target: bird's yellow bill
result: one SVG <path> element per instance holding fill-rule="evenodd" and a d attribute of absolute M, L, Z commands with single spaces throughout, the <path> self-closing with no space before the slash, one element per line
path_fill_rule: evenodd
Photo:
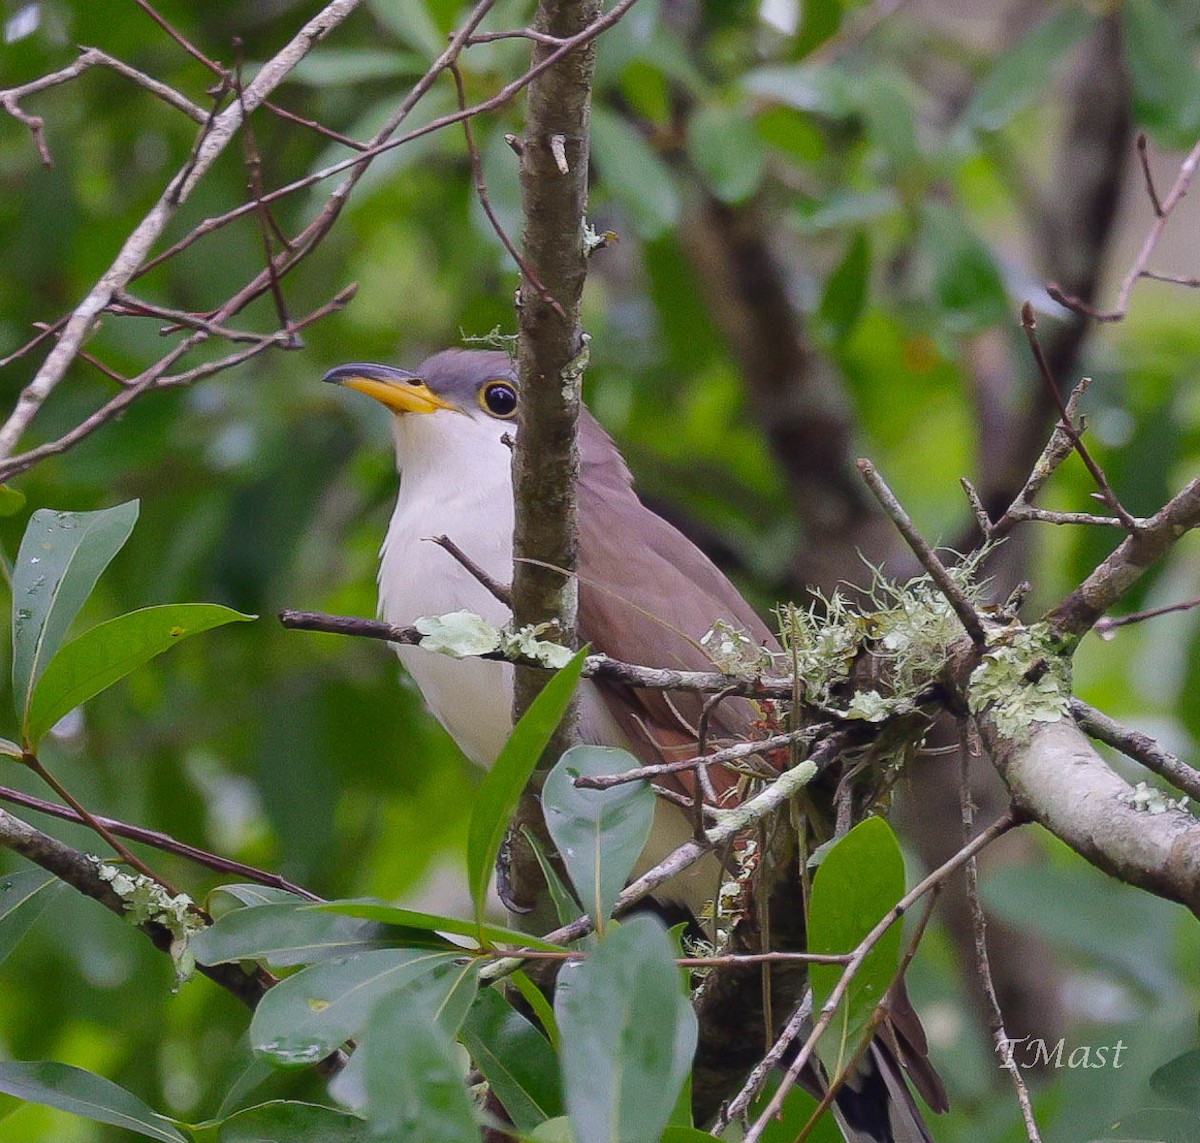
<path fill-rule="evenodd" d="M 397 413 L 429 413 L 442 409 L 455 409 L 453 405 L 437 395 L 423 383 L 414 383 L 410 381 L 391 381 L 357 375 L 338 378 L 338 383 L 375 399 Z"/>

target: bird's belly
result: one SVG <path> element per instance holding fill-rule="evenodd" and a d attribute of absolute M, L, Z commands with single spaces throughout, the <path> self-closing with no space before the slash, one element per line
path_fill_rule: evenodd
<path fill-rule="evenodd" d="M 429 709 L 473 763 L 490 768 L 511 732 L 512 679 L 513 669 L 509 664 L 479 659 L 460 659 L 410 646 L 396 646 L 401 662 L 417 684 Z"/>

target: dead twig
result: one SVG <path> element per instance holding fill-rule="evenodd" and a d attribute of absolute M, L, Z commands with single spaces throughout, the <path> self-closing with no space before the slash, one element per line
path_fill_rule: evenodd
<path fill-rule="evenodd" d="M 511 609 L 511 591 L 508 585 L 499 582 L 491 576 L 445 534 L 427 538 L 445 550 L 486 589 L 501 604 Z"/>
<path fill-rule="evenodd" d="M 981 621 L 972 604 L 928 543 L 916 528 L 911 518 L 869 460 L 861 458 L 857 461 L 858 469 L 869 488 L 887 515 L 893 522 L 953 609 L 973 643 L 980 646 L 986 643 L 986 634 Z"/>

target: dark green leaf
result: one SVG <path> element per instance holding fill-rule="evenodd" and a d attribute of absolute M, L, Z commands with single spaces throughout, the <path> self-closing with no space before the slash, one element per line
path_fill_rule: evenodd
<path fill-rule="evenodd" d="M 13 694 L 18 717 L 24 726 L 34 686 L 60 646 L 73 619 L 91 593 L 101 573 L 128 539 L 138 515 L 138 501 L 132 501 L 110 509 L 84 513 L 40 509 L 32 515 L 23 537 L 13 571 Z"/>
<path fill-rule="evenodd" d="M 870 244 L 865 231 L 857 231 L 853 237 L 842 260 L 829 276 L 818 312 L 818 319 L 828 336 L 835 342 L 844 339 L 854 327 L 862 313 L 866 302 L 871 262 Z"/>
<path fill-rule="evenodd" d="M 4 960 L 33 925 L 64 885 L 57 877 L 40 869 L 26 869 L 15 873 L 0 874 L 0 961 Z"/>
<path fill-rule="evenodd" d="M 186 1143 L 185 1137 L 168 1120 L 125 1089 L 100 1076 L 83 1069 L 55 1062 L 10 1061 L 0 1061 L 0 1091 L 26 1101 L 45 1105 L 168 1143 Z"/>
<path fill-rule="evenodd" d="M 404 43 L 431 59 L 436 58 L 444 48 L 446 42 L 424 0 L 370 0 L 369 6 L 378 20 Z"/>
<path fill-rule="evenodd" d="M 157 606 L 141 609 L 99 624 L 63 646 L 45 668 L 35 685 L 23 728 L 26 740 L 34 744 L 68 712 L 94 697 L 142 665 L 191 636 L 234 622 L 244 622 L 256 618 L 216 604 L 196 603 Z"/>
<path fill-rule="evenodd" d="M 306 1066 L 319 1061 L 362 1029 L 374 1005 L 382 998 L 436 972 L 454 971 L 455 954 L 407 949 L 376 950 L 306 968 L 269 989 L 253 1015 L 250 1028 L 251 1043 L 255 1051 L 273 1058 L 280 1066 Z"/>
<path fill-rule="evenodd" d="M 668 1123 L 679 1092 L 690 1070 L 697 1037 L 696 1019 L 674 959 L 670 940 L 658 920 L 643 914 L 613 928 L 587 960 L 566 965 L 559 974 L 555 1006 L 562 1037 L 561 1063 L 566 1102 L 578 1143 L 610 1143 L 614 1140 L 657 1140 Z"/>
<path fill-rule="evenodd" d="M 486 775 L 477 793 L 468 829 L 467 860 L 468 877 L 477 922 L 482 923 L 488 889 L 501 843 L 524 788 L 567 708 L 576 688 L 587 650 L 583 648 L 547 682 L 517 724 L 494 765 Z"/>
<path fill-rule="evenodd" d="M 338 902 L 330 902 L 312 907 L 323 912 L 333 912 L 348 916 L 376 921 L 414 934 L 423 933 L 428 934 L 447 933 L 474 938 L 482 937 L 485 941 L 496 944 L 521 946 L 553 951 L 563 947 L 514 929 L 410 910 L 372 901 L 349 900 Z"/>
<path fill-rule="evenodd" d="M 408 930 L 395 931 L 391 926 L 316 910 L 309 902 L 293 901 L 232 910 L 193 938 L 189 947 L 201 964 L 213 964 L 242 960 L 261 960 L 278 967 L 310 964 L 397 944 L 410 934 Z M 445 941 L 437 947 L 446 948 Z"/>
<path fill-rule="evenodd" d="M 245 1109 L 229 1117 L 220 1125 L 217 1137 L 220 1143 L 364 1143 L 377 1138 L 364 1120 L 340 1110 L 320 1105 L 280 1100 L 269 1102 Z"/>
<path fill-rule="evenodd" d="M 1159 0 L 1126 0 L 1122 5 L 1125 59 L 1131 82 L 1136 119 L 1161 146 L 1190 149 L 1200 128 L 1200 77 L 1196 70 L 1192 38 L 1186 32 L 1176 8 Z"/>
<path fill-rule="evenodd" d="M 540 1024 L 556 1054 L 561 1047 L 561 1038 L 551 1002 L 527 973 L 521 969 L 516 969 L 510 977 L 510 981 L 527 1003 L 534 1016 Z"/>
<path fill-rule="evenodd" d="M 547 889 L 554 904 L 559 924 L 565 926 L 570 924 L 583 915 L 582 909 L 560 877 L 558 872 L 547 856 L 541 841 L 528 827 L 522 827 L 522 835 L 534 854 L 540 870 L 546 882 Z"/>
<path fill-rule="evenodd" d="M 221 894 L 226 894 L 243 906 L 255 907 L 268 904 L 307 903 L 306 899 L 285 889 L 252 883 L 234 883 L 217 886 L 212 892 L 212 899 Z"/>
<path fill-rule="evenodd" d="M 962 126 L 970 130 L 995 131 L 1005 126 L 1017 113 L 1040 99 L 1053 78 L 1057 64 L 1071 48 L 1095 23 L 1096 17 L 1082 5 L 1068 5 L 1050 15 L 1019 43 L 996 57 L 996 61 L 978 85 L 962 117 Z"/>
<path fill-rule="evenodd" d="M 905 893 L 904 864 L 896 837 L 884 819 L 871 817 L 854 828 L 830 850 L 814 875 L 809 915 L 809 951 L 820 954 L 851 953 Z M 866 1025 L 891 984 L 898 969 L 903 929 L 898 920 L 872 948 L 854 977 L 829 1030 L 820 1042 L 819 1051 L 831 1073 L 840 1071 L 856 1049 Z M 843 972 L 842 966 L 813 964 L 810 968 L 815 1010 L 820 1010 L 837 986 Z"/>
<path fill-rule="evenodd" d="M 727 202 L 736 203 L 745 200 L 758 188 L 765 167 L 766 147 L 756 131 L 753 119 L 745 107 L 720 104 L 707 104 L 696 111 L 689 120 L 687 134 L 687 149 L 689 156 L 716 197 Z"/>
<path fill-rule="evenodd" d="M 653 820 L 656 798 L 648 782 L 629 782 L 604 790 L 576 788 L 574 778 L 581 776 L 593 777 L 623 772 L 638 767 L 637 759 L 625 750 L 609 747 L 582 745 L 570 748 L 548 774 L 541 795 L 547 828 L 581 901 L 587 905 L 598 931 L 602 931 L 613 905 L 644 848 Z"/>
<path fill-rule="evenodd" d="M 801 9 L 802 19 L 793 48 L 794 56 L 799 57 L 806 55 L 836 34 L 841 25 L 845 5 L 844 0 L 806 0 Z"/>
<path fill-rule="evenodd" d="M 627 120 L 597 104 L 592 111 L 591 128 L 592 154 L 603 187 L 620 205 L 639 234 L 648 240 L 659 237 L 678 222 L 681 210 L 680 198 L 669 167 L 635 128 Z"/>
<path fill-rule="evenodd" d="M 660 1143 L 714 1143 L 720 1143 L 719 1137 L 691 1126 L 676 1126 L 667 1126 L 661 1137 Z"/>
<path fill-rule="evenodd" d="M 1200 1111 L 1200 1049 L 1193 1049 L 1176 1057 L 1154 1071 L 1149 1080 L 1152 1091 L 1187 1110 Z M 1119 1065 L 1111 1061 L 1114 1067 Z"/>
<path fill-rule="evenodd" d="M 941 311 L 942 319 L 952 332 L 964 334 L 975 332 L 1005 321 L 1010 313 L 1007 293 L 994 259 L 983 241 L 967 227 L 960 213 L 941 203 L 928 203 L 923 211 L 922 246 L 934 301 Z"/>
<path fill-rule="evenodd" d="M 545 1120 L 562 1114 L 563 1106 L 555 1053 L 544 1035 L 508 1003 L 495 988 L 486 988 L 479 993 L 461 1029 L 460 1038 L 476 1066 L 488 1082 L 519 1131 L 528 1132 Z"/>

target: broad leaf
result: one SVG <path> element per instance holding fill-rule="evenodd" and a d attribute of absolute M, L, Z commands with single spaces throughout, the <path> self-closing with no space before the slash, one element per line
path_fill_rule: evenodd
<path fill-rule="evenodd" d="M 395 939 L 391 943 L 413 943 L 421 937 L 433 947 L 450 947 L 449 942 L 437 940 L 429 934 L 448 933 L 473 938 L 479 938 L 492 944 L 517 946 L 552 951 L 561 949 L 562 945 L 557 945 L 509 928 L 410 910 L 373 901 L 347 900 L 308 906 L 314 910 L 374 921 L 390 926 L 395 932 L 412 934 L 412 940 Z"/>
<path fill-rule="evenodd" d="M 128 538 L 138 516 L 137 500 L 113 508 L 89 513 L 64 512 L 40 509 L 32 515 L 23 537 L 13 571 L 13 691 L 17 715 L 23 726 L 34 685 L 60 646 L 69 627 L 93 589 L 98 578 Z"/>
<path fill-rule="evenodd" d="M 377 1139 L 419 1141 L 423 1143 L 466 1143 L 479 1138 L 479 1129 L 463 1072 L 462 1061 L 448 1033 L 439 1025 L 420 990 L 388 997 L 376 1005 L 361 1036 L 352 1062 L 363 1092 L 366 1114 Z"/>
<path fill-rule="evenodd" d="M 1009 305 L 1006 291 L 994 258 L 983 240 L 968 227 L 959 214 L 944 204 L 927 203 L 923 211 L 921 240 L 922 252 L 933 298 L 948 328 L 967 335 L 1008 320 Z"/>
<path fill-rule="evenodd" d="M 563 1114 L 563 1103 L 555 1053 L 545 1036 L 509 1004 L 495 988 L 486 988 L 479 993 L 461 1029 L 459 1037 L 469 1054 L 519 1131 L 528 1132 L 547 1119 Z"/>
<path fill-rule="evenodd" d="M 637 758 L 618 748 L 585 745 L 569 748 L 547 777 L 541 798 L 547 827 L 581 901 L 585 904 L 600 932 L 643 849 L 652 827 L 656 798 L 649 784 L 640 780 L 602 790 L 576 788 L 574 777 L 608 775 L 637 768 Z"/>
<path fill-rule="evenodd" d="M 40 869 L 28 869 L 13 873 L 0 875 L 0 961 L 4 960 L 33 925 L 64 885 L 57 877 Z"/>
<path fill-rule="evenodd" d="M 578 1143 L 610 1143 L 614 1140 L 657 1140 L 668 1123 L 679 1092 L 690 1070 L 697 1039 L 697 1024 L 666 932 L 656 919 L 642 914 L 613 929 L 587 960 L 566 965 L 559 974 L 555 1006 L 562 1037 L 561 1063 L 566 1103 Z"/>
<path fill-rule="evenodd" d="M 330 1143 L 364 1143 L 377 1138 L 364 1120 L 346 1112 L 325 1106 L 294 1101 L 276 1100 L 245 1109 L 230 1116 L 220 1124 L 217 1134 L 218 1143 Z"/>
<path fill-rule="evenodd" d="M 994 131 L 1005 126 L 1019 111 L 1040 100 L 1054 77 L 1056 65 L 1078 40 L 1094 25 L 1096 17 L 1082 6 L 1070 5 L 1050 15 L 1017 45 L 1000 54 L 975 91 L 962 116 L 962 126 L 971 130 Z"/>
<path fill-rule="evenodd" d="M 1200 1110 L 1200 1049 L 1192 1049 L 1174 1058 L 1154 1071 L 1149 1080 L 1150 1087 L 1156 1094 L 1184 1108 L 1195 1112 Z M 1113 1067 L 1120 1066 L 1114 1058 L 1111 1062 Z M 1105 1050 L 1098 1047 L 1097 1051 Z"/>
<path fill-rule="evenodd" d="M 1124 56 L 1131 83 L 1134 110 L 1137 120 L 1161 146 L 1185 149 L 1192 146 L 1200 126 L 1200 79 L 1197 75 L 1190 32 L 1184 25 L 1182 13 L 1177 7 L 1158 0 L 1125 0 L 1122 6 Z"/>
<path fill-rule="evenodd" d="M 871 263 L 871 251 L 866 232 L 859 229 L 854 235 L 842 260 L 829 276 L 818 312 L 818 320 L 826 333 L 834 342 L 840 342 L 850 333 L 861 315 L 866 301 Z"/>
<path fill-rule="evenodd" d="M 106 1079 L 83 1069 L 55 1062 L 10 1061 L 0 1061 L 0 1091 L 26 1101 L 45 1105 L 168 1143 L 186 1143 L 185 1136 L 165 1117 L 159 1114 L 130 1092 Z"/>
<path fill-rule="evenodd" d="M 591 128 L 592 158 L 602 180 L 601 185 L 620 205 L 641 237 L 650 240 L 660 236 L 677 223 L 681 213 L 681 202 L 670 168 L 632 124 L 622 117 L 598 104 L 592 108 Z"/>
<path fill-rule="evenodd" d="M 263 960 L 272 965 L 282 967 L 316 963 L 365 951 L 407 943 L 410 936 L 428 946 L 428 934 L 317 910 L 310 903 L 294 901 L 233 910 L 193 937 L 190 947 L 199 963 L 210 964 L 242 960 Z M 436 946 L 446 950 L 447 942 L 437 940 Z"/>
<path fill-rule="evenodd" d="M 137 610 L 97 625 L 65 645 L 50 661 L 35 685 L 23 728 L 26 741 L 35 743 L 70 711 L 95 696 L 136 669 L 189 637 L 232 622 L 244 622 L 256 618 L 216 604 L 197 603 L 156 606 Z"/>
<path fill-rule="evenodd" d="M 829 851 L 814 875 L 809 913 L 808 940 L 810 952 L 820 954 L 843 954 L 852 952 L 905 893 L 904 863 L 895 835 L 883 818 L 869 818 L 854 828 Z M 898 920 L 874 946 L 853 978 L 832 1025 L 819 1044 L 819 1054 L 831 1072 L 838 1072 L 854 1054 L 865 1028 L 897 973 L 903 931 Z M 810 965 L 815 1011 L 819 1011 L 833 993 L 843 973 L 843 965 Z"/>
<path fill-rule="evenodd" d="M 474 905 L 476 921 L 481 924 L 489 886 L 500 846 L 522 792 L 566 710 L 579 680 L 587 650 L 583 648 L 546 683 L 517 724 L 494 765 L 488 772 L 479 788 L 468 829 L 467 858 L 468 879 Z"/>
<path fill-rule="evenodd" d="M 757 132 L 753 118 L 746 107 L 710 103 L 696 111 L 689 121 L 687 135 L 687 152 L 715 197 L 726 202 L 737 203 L 745 200 L 758 188 L 765 166 L 767 148 Z"/>
<path fill-rule="evenodd" d="M 375 1004 L 383 997 L 437 971 L 451 971 L 459 958 L 455 954 L 407 949 L 372 950 L 352 957 L 314 965 L 286 978 L 265 994 L 251 1020 L 250 1035 L 253 1050 L 273 1058 L 280 1066 L 303 1066 L 315 1063 L 362 1030 Z"/>

